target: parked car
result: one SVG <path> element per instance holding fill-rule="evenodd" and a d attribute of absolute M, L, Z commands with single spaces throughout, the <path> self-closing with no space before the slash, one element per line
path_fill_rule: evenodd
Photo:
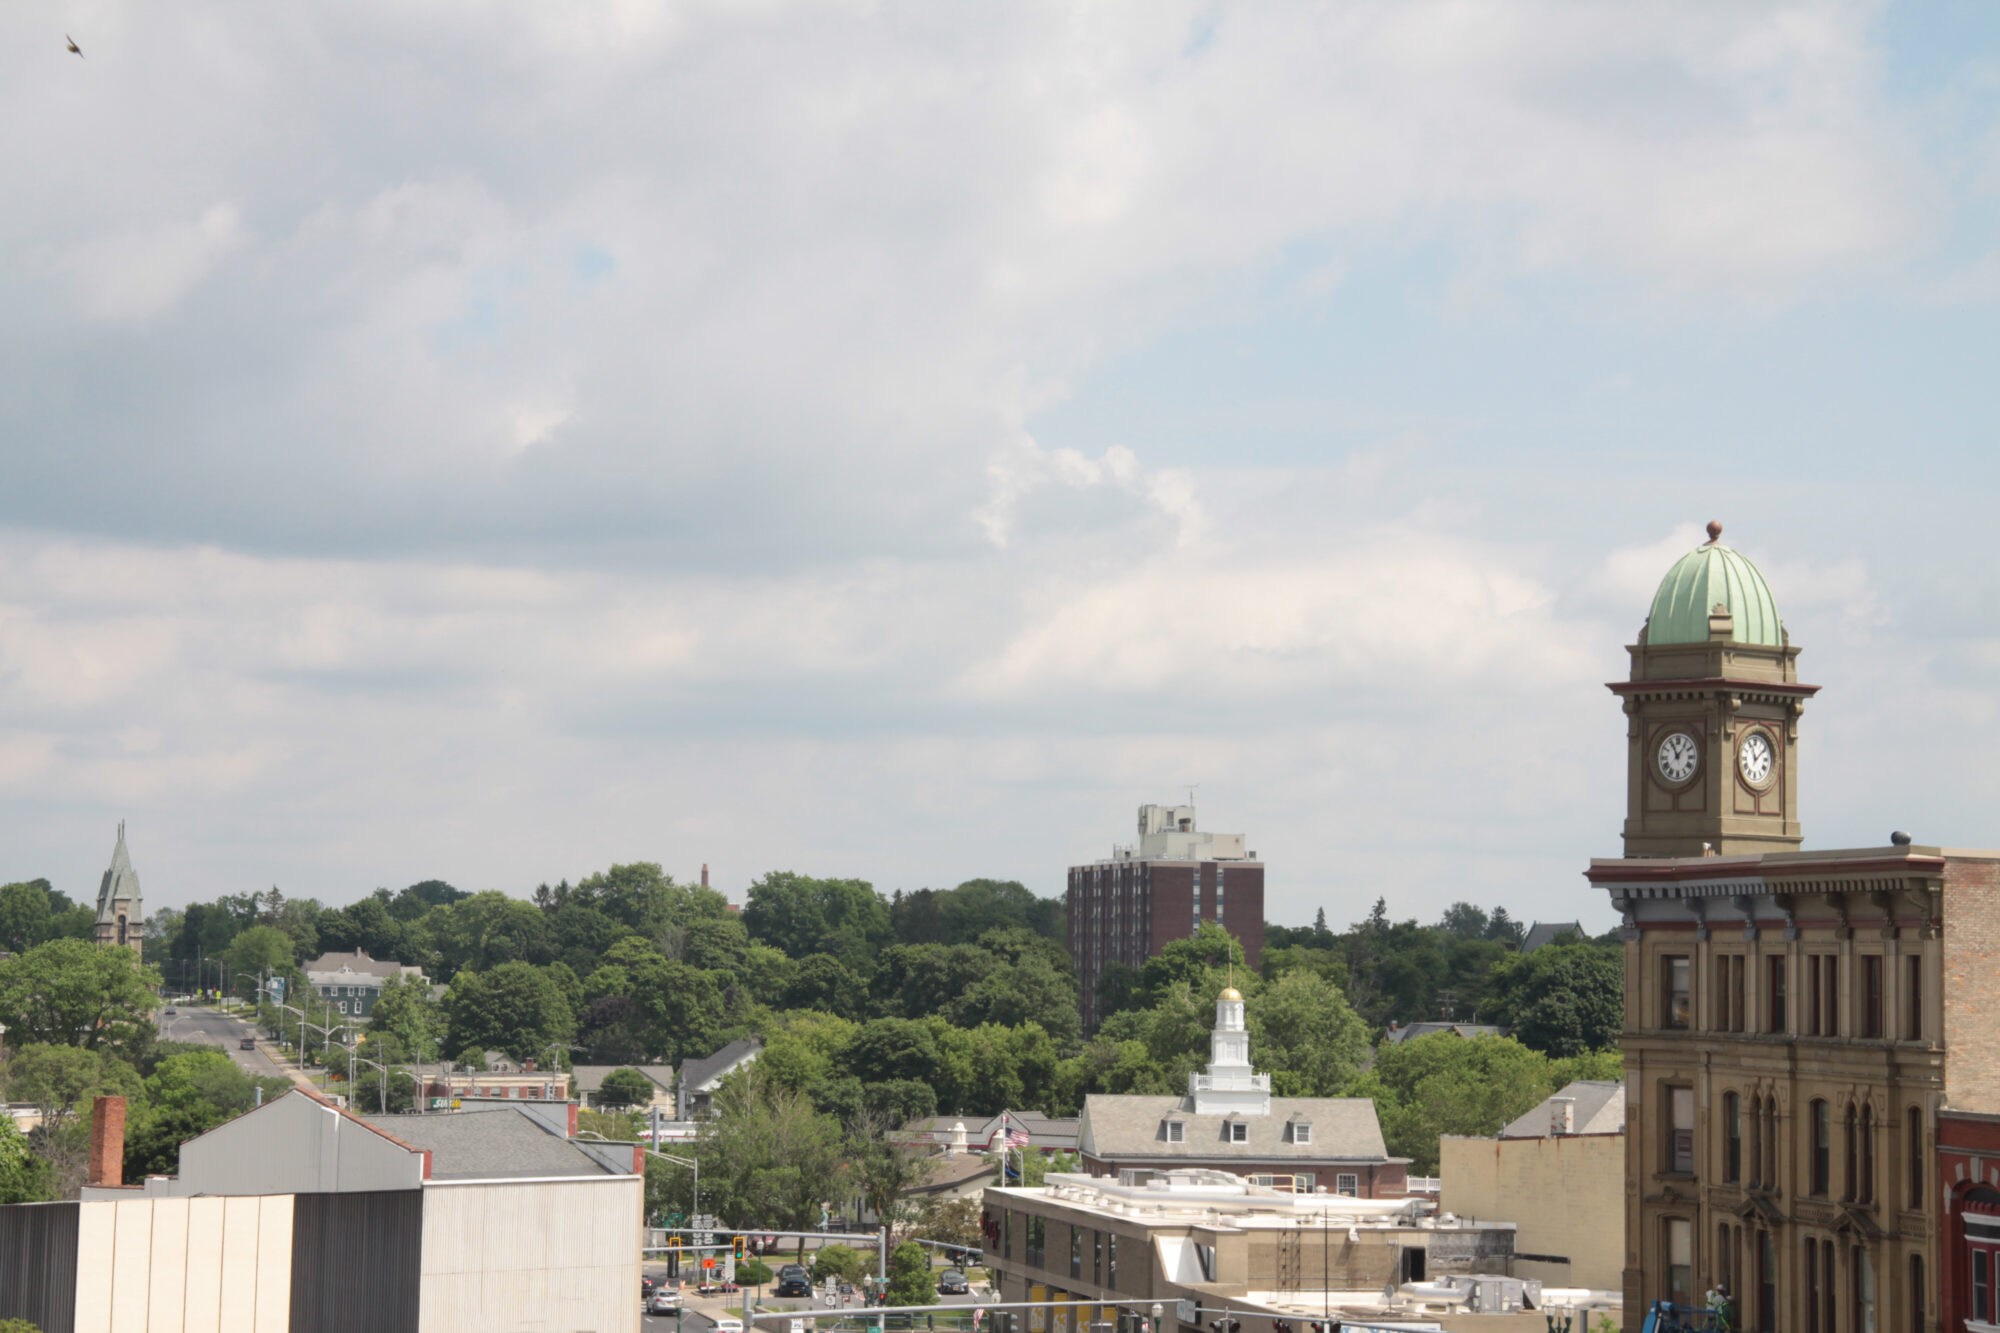
<path fill-rule="evenodd" d="M 792 1263 L 781 1266 L 776 1278 L 775 1295 L 779 1297 L 811 1297 L 813 1293 L 812 1281 L 808 1270 L 800 1264 Z"/>
<path fill-rule="evenodd" d="M 178 1016 L 178 1012 L 177 1008 L 172 1007 L 168 1007 L 163 1010 L 163 1016 L 168 1017 L 173 1017 Z"/>
<path fill-rule="evenodd" d="M 719 1317 L 712 1320 L 713 1333 L 743 1333 L 743 1323 L 739 1318 L 731 1317 Z"/>
<path fill-rule="evenodd" d="M 239 1039 L 239 1049 L 244 1050 L 256 1050 L 256 1045 L 255 1037 L 245 1036 Z"/>
<path fill-rule="evenodd" d="M 682 1301 L 681 1294 L 677 1288 L 667 1287 L 654 1292 L 648 1306 L 649 1314 L 673 1314 L 681 1308 Z"/>
<path fill-rule="evenodd" d="M 968 1294 L 969 1287 L 966 1275 L 961 1270 L 954 1268 L 947 1268 L 940 1273 L 935 1287 L 939 1294 Z"/>

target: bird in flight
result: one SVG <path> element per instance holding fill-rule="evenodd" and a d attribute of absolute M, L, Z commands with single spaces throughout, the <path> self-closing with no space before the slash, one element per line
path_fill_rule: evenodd
<path fill-rule="evenodd" d="M 83 58 L 83 54 L 80 48 L 68 34 L 65 34 L 66 48 L 69 52 L 76 54 L 79 58 Z"/>

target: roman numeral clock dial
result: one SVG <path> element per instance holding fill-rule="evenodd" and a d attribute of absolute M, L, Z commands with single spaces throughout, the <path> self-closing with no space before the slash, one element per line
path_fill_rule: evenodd
<path fill-rule="evenodd" d="M 1739 768 L 1744 779 L 1751 787 L 1762 787 L 1769 779 L 1773 769 L 1775 756 L 1772 744 L 1762 732 L 1753 731 L 1742 743 L 1739 749 Z"/>
<path fill-rule="evenodd" d="M 1699 752 L 1695 738 L 1684 732 L 1677 731 L 1668 734 L 1660 743 L 1656 757 L 1659 774 L 1670 784 L 1679 784 L 1688 780 L 1697 769 Z"/>

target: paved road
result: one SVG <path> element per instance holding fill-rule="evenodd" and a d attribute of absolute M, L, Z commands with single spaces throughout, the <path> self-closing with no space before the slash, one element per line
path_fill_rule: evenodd
<path fill-rule="evenodd" d="M 261 1048 L 247 1051 L 239 1049 L 240 1037 L 253 1034 L 251 1026 L 231 1016 L 226 1016 L 212 1008 L 188 1006 L 179 1008 L 176 1017 L 160 1016 L 161 1034 L 163 1039 L 220 1045 L 238 1065 L 252 1075 L 290 1078 L 291 1071 L 277 1062 Z"/>

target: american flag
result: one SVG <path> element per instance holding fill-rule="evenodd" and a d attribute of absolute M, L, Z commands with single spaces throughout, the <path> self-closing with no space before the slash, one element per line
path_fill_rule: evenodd
<path fill-rule="evenodd" d="M 1030 1133 L 1024 1128 L 1017 1127 L 1012 1121 L 1010 1113 L 1003 1113 L 1003 1124 L 1005 1131 L 1005 1145 L 1010 1148 L 1024 1148 L 1030 1144 Z"/>

